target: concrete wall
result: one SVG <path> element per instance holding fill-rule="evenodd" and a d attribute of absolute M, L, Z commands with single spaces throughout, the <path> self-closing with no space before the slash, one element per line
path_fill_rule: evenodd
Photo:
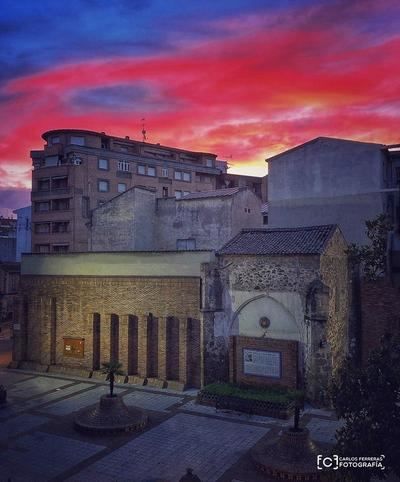
<path fill-rule="evenodd" d="M 210 252 L 203 251 L 201 252 L 189 252 L 155 253 L 138 252 L 112 253 L 83 253 L 48 255 L 26 255 L 22 257 L 21 270 L 21 275 L 75 276 L 200 276 L 200 264 L 212 261 L 215 256 Z"/>
<path fill-rule="evenodd" d="M 269 161 L 268 187 L 269 207 L 269 226 L 274 227 L 292 227 L 332 223 L 340 226 L 347 242 L 365 243 L 367 239 L 365 233 L 365 221 L 373 218 L 384 211 L 383 195 L 379 191 L 383 186 L 383 156 L 381 145 L 327 138 L 320 138 L 287 152 Z"/>
<path fill-rule="evenodd" d="M 14 211 L 17 215 L 16 242 L 16 261 L 21 261 L 21 253 L 31 253 L 31 238 L 32 230 L 31 232 L 32 209 L 31 205 L 26 207 L 21 208 Z"/>
<path fill-rule="evenodd" d="M 157 199 L 157 212 L 156 235 L 157 249 L 176 249 L 176 243 L 178 239 L 196 239 L 196 249 L 219 249 L 243 228 L 248 227 L 258 227 L 262 225 L 261 206 L 261 201 L 251 190 L 245 189 L 231 196 L 187 200 Z"/>
<path fill-rule="evenodd" d="M 92 251 L 153 250 L 154 248 L 154 228 L 155 206 L 155 192 L 136 187 L 114 198 L 92 212 L 91 234 L 90 237 Z"/>
<path fill-rule="evenodd" d="M 157 217 L 156 236 L 158 249 L 168 249 L 173 250 L 177 248 L 177 239 L 194 239 L 196 244 L 196 249 L 217 249 L 232 237 L 232 196 L 226 196 L 226 197 L 195 200 L 167 200 L 159 199 L 157 202 Z"/>

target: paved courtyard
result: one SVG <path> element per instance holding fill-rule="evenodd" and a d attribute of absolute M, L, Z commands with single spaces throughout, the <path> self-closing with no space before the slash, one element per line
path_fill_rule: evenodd
<path fill-rule="evenodd" d="M 195 405 L 193 392 L 179 394 L 172 392 L 128 385 L 117 385 L 115 391 L 123 396 L 126 404 L 146 410 L 150 420 L 149 424 L 143 432 L 97 437 L 80 434 L 73 429 L 73 421 L 77 411 L 95 404 L 108 388 L 104 382 L 81 379 L 59 375 L 37 373 L 3 368 L 0 372 L 0 384 L 7 386 L 9 403 L 7 407 L 0 409 L 0 482 L 86 481 L 107 482 L 132 481 L 178 481 L 188 466 L 204 481 L 264 481 L 248 462 L 247 451 L 264 438 L 276 434 L 291 422 L 264 417 L 246 415 Z M 309 428 L 312 439 L 323 444 L 332 444 L 338 423 L 329 411 L 311 409 L 304 412 L 302 423 Z"/>

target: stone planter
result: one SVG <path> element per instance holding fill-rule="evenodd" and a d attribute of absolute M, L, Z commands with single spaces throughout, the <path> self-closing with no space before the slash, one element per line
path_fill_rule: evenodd
<path fill-rule="evenodd" d="M 217 409 L 227 409 L 250 414 L 265 416 L 282 419 L 288 419 L 293 414 L 294 408 L 294 402 L 281 403 L 254 399 L 246 399 L 238 397 L 217 395 L 206 391 L 200 391 L 197 396 L 196 403 L 215 407 Z"/>

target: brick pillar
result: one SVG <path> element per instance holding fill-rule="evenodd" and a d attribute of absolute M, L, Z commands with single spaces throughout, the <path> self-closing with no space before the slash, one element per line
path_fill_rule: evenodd
<path fill-rule="evenodd" d="M 188 336 L 188 321 L 185 317 L 179 320 L 179 381 L 186 385 L 188 381 L 188 341 L 189 343 Z"/>
<path fill-rule="evenodd" d="M 100 364 L 110 361 L 110 333 L 111 319 L 111 315 L 109 312 L 108 314 L 100 313 Z"/>
<path fill-rule="evenodd" d="M 119 361 L 122 365 L 122 369 L 125 374 L 129 373 L 128 372 L 128 327 L 129 315 L 122 315 L 119 319 Z"/>
<path fill-rule="evenodd" d="M 144 315 L 139 317 L 138 322 L 138 373 L 140 377 L 146 378 L 148 369 L 147 362 L 147 346 L 148 324 L 148 315 Z"/>
<path fill-rule="evenodd" d="M 166 366 L 167 360 L 166 346 L 167 330 L 167 318 L 163 317 L 159 317 L 158 320 L 158 378 L 164 381 L 167 377 L 167 364 Z"/>
<path fill-rule="evenodd" d="M 17 362 L 25 359 L 26 327 L 26 322 L 24 314 L 24 299 L 22 296 L 18 296 L 14 302 L 13 312 L 15 313 L 15 319 L 13 335 L 14 335 L 14 339 L 12 351 L 12 358 L 13 362 Z"/>
<path fill-rule="evenodd" d="M 44 365 L 49 365 L 51 362 L 51 340 L 51 298 L 45 297 L 40 298 L 40 319 L 41 327 L 40 334 L 41 332 L 40 349 L 40 363 Z"/>

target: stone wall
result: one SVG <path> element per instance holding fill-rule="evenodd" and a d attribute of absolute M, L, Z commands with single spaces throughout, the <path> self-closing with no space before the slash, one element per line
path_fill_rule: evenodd
<path fill-rule="evenodd" d="M 201 352 L 200 279 L 195 277 L 120 277 L 34 276 L 22 276 L 19 312 L 20 331 L 15 333 L 16 343 L 15 358 L 34 362 L 92 369 L 97 348 L 93 333 L 94 319 L 100 319 L 100 362 L 109 361 L 113 344 L 111 324 L 117 323 L 118 339 L 117 346 L 118 358 L 123 364 L 123 369 L 134 371 L 140 376 L 164 379 L 169 376 L 189 386 L 201 386 Z M 84 357 L 65 357 L 64 338 L 84 338 Z M 130 359 L 129 347 L 137 346 L 136 360 Z"/>

